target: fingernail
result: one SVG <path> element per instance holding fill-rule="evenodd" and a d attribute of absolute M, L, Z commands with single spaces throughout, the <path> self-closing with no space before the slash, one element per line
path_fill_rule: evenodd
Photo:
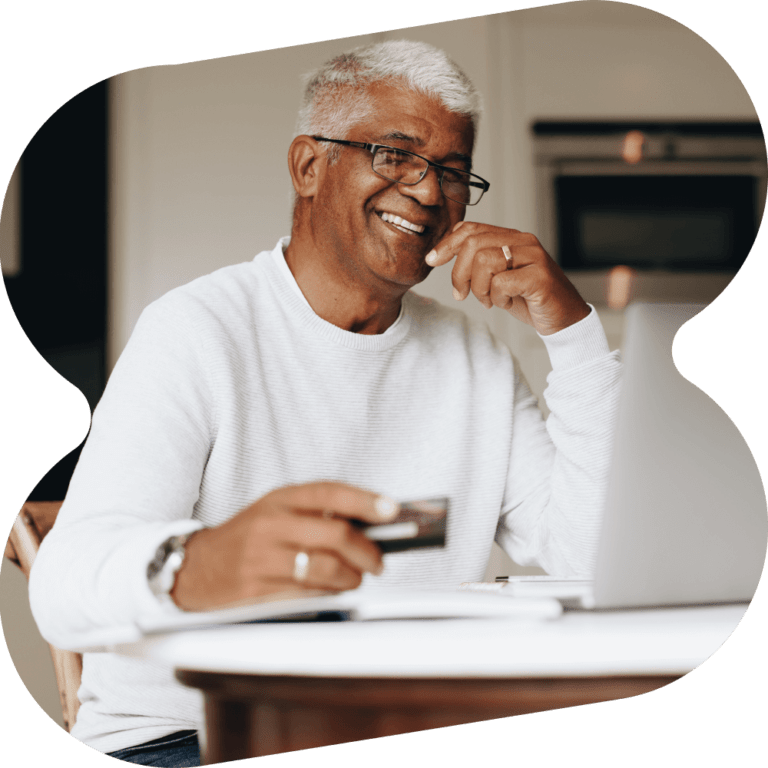
<path fill-rule="evenodd" d="M 458 301 L 462 301 L 462 296 L 458 289 L 454 288 L 453 289 L 453 294 L 454 298 Z"/>
<path fill-rule="evenodd" d="M 434 265 L 438 257 L 436 250 L 431 250 L 425 259 L 426 263 L 430 265 Z"/>
<path fill-rule="evenodd" d="M 378 565 L 373 572 L 375 576 L 379 576 L 383 573 L 384 569 L 384 565 L 383 562 L 379 564 Z"/>
<path fill-rule="evenodd" d="M 394 500 L 385 496 L 378 496 L 374 504 L 377 514 L 383 519 L 388 520 L 395 518 L 399 511 L 399 504 Z"/>
<path fill-rule="evenodd" d="M 463 219 L 462 221 L 457 222 L 457 224 L 452 228 L 452 232 L 455 232 L 465 223 Z"/>

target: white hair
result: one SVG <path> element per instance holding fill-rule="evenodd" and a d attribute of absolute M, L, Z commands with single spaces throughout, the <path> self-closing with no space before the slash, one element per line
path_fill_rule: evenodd
<path fill-rule="evenodd" d="M 295 135 L 323 135 L 329 138 L 346 138 L 351 127 L 370 114 L 373 105 L 366 90 L 374 83 L 387 82 L 414 90 L 436 99 L 449 111 L 468 116 L 471 120 L 476 134 L 481 113 L 480 95 L 464 72 L 441 50 L 422 42 L 399 40 L 359 47 L 335 57 L 305 77 L 305 87 L 303 104 L 300 110 Z M 333 161 L 337 155 L 338 145 L 330 145 L 329 160 Z"/>

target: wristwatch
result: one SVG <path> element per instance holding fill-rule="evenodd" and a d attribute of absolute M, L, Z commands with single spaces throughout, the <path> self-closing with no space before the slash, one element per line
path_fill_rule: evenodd
<path fill-rule="evenodd" d="M 185 545 L 192 533 L 169 537 L 157 549 L 154 557 L 147 567 L 147 578 L 151 590 L 158 599 L 166 601 L 172 601 L 170 595 L 175 583 L 176 576 L 182 565 L 185 554 Z"/>

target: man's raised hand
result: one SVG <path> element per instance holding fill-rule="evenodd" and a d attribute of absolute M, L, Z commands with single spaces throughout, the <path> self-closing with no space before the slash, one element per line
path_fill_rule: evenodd
<path fill-rule="evenodd" d="M 464 300 L 471 291 L 485 307 L 496 306 L 506 310 L 516 318 L 532 326 L 543 336 L 562 330 L 589 315 L 589 307 L 553 259 L 548 255 L 534 235 L 491 225 L 462 221 L 457 224 L 449 234 L 440 241 L 426 259 L 430 266 L 439 266 L 457 257 L 451 273 L 455 299 Z"/>

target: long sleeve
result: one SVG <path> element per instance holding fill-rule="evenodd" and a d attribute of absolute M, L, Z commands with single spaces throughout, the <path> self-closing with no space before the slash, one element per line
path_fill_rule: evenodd
<path fill-rule="evenodd" d="M 190 332 L 185 326 L 194 313 L 185 312 L 172 300 L 145 310 L 94 414 L 92 427 L 56 524 L 40 548 L 30 579 L 30 604 L 41 632 L 48 641 L 62 648 L 77 646 L 88 633 L 132 623 L 139 614 L 174 608 L 161 605 L 149 590 L 145 568 L 158 545 L 169 536 L 194 530 L 201 525 L 191 519 L 210 445 L 212 418 L 206 373 L 197 356 L 198 345 L 185 344 L 182 337 Z"/>
<path fill-rule="evenodd" d="M 590 315 L 578 323 L 552 336 L 542 336 L 553 366 L 544 395 L 551 413 L 545 424 L 535 399 L 522 376 L 516 374 L 510 468 L 502 511 L 495 539 L 517 563 L 539 565 L 552 575 L 591 577 L 594 568 L 608 478 L 621 377 L 621 366 L 618 352 L 611 353 L 596 311 L 592 308 Z"/>

